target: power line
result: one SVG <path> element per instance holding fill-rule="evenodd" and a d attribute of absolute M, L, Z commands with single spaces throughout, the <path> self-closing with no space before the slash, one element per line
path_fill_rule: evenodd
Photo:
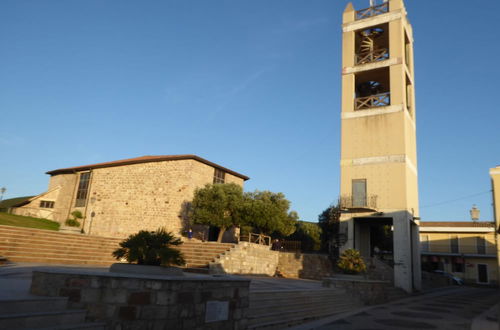
<path fill-rule="evenodd" d="M 433 204 L 426 205 L 419 207 L 421 208 L 425 208 L 437 206 L 442 205 L 469 198 L 491 193 L 491 190 L 487 190 L 489 191 L 485 191 L 469 195 L 461 197 L 454 199 L 441 202 Z"/>

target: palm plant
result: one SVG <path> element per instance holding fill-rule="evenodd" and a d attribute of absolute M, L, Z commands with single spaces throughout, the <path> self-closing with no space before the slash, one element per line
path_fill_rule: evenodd
<path fill-rule="evenodd" d="M 155 231 L 148 231 L 142 230 L 135 234 L 131 235 L 126 239 L 120 243 L 120 248 L 111 253 L 117 260 L 124 258 L 130 263 L 136 263 L 140 265 L 160 265 L 164 266 L 177 265 L 183 265 L 185 262 L 182 253 L 177 249 L 170 246 L 179 246 L 182 242 L 179 238 L 175 238 L 171 232 L 167 232 L 163 227 Z"/>
<path fill-rule="evenodd" d="M 344 273 L 349 274 L 356 274 L 366 272 L 366 266 L 362 257 L 361 256 L 359 251 L 354 249 L 347 249 L 341 255 L 337 265 Z"/>

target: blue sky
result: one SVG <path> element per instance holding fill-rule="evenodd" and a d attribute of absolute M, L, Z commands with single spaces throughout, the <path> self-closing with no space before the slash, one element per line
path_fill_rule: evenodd
<path fill-rule="evenodd" d="M 47 170 L 147 155 L 195 154 L 251 177 L 244 189 L 283 191 L 303 220 L 316 221 L 318 214 L 337 198 L 339 191 L 341 13 L 348 1 L 316 0 L 249 0 L 105 1 L 99 0 L 45 1 L 3 0 L 0 4 L 0 108 L 2 123 L 0 133 L 0 186 L 8 188 L 4 198 L 36 194 L 45 191 L 48 181 Z M 496 24 L 500 1 L 484 0 L 479 3 L 446 0 L 432 1 L 406 0 L 406 6 L 414 29 L 420 200 L 422 220 L 456 221 L 469 219 L 468 211 L 474 203 L 481 209 L 481 220 L 492 220 L 489 168 L 500 165 L 500 109 L 497 101 L 500 45 Z M 368 7 L 368 0 L 353 1 L 357 9 Z"/>

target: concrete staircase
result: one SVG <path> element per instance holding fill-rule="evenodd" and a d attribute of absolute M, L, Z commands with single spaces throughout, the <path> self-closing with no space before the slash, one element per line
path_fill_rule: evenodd
<path fill-rule="evenodd" d="M 16 300 L 0 300 L 0 329 L 56 329 L 67 330 L 71 329 L 75 330 L 79 329 L 94 330 L 106 330 L 106 325 L 102 323 L 85 322 L 86 310 L 70 310 L 66 308 L 67 304 L 67 298 L 32 297 L 34 298 L 28 298 Z"/>
<path fill-rule="evenodd" d="M 250 293 L 249 324 L 247 329 L 282 329 L 316 319 L 350 311 L 362 307 L 362 303 L 358 300 L 349 296 L 344 292 L 340 290 L 330 289 L 319 289 L 315 290 L 288 290 L 254 291 Z"/>
<path fill-rule="evenodd" d="M 0 230 L 0 255 L 12 262 L 27 262 L 69 265 L 86 265 L 99 267 L 106 267 L 118 261 L 112 257 L 112 252 L 119 247 L 119 243 L 123 239 L 82 235 L 45 230 L 8 226 L 1 225 Z M 181 245 L 180 249 L 183 253 L 187 263 L 185 267 L 197 269 L 208 269 L 208 263 L 212 261 L 218 256 L 232 248 L 233 244 L 209 242 L 195 242 L 188 241 Z"/>

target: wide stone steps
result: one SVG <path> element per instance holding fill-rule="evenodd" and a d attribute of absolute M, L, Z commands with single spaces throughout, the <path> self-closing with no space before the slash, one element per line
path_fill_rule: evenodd
<path fill-rule="evenodd" d="M 106 267 L 118 261 L 111 254 L 118 248 L 122 239 L 90 236 L 79 234 L 67 233 L 45 230 L 0 225 L 0 255 L 12 262 L 29 262 L 40 263 L 82 265 L 92 265 Z M 178 246 L 186 261 L 186 267 L 193 268 L 206 268 L 210 262 L 223 253 L 234 247 L 234 244 L 210 242 L 185 241 L 182 245 Z"/>
<path fill-rule="evenodd" d="M 70 310 L 66 308 L 67 304 L 67 298 L 49 298 L 35 297 L 24 299 L 14 299 L 0 300 L 0 329 L 67 329 L 83 329 L 104 330 L 106 328 L 104 323 L 85 323 L 86 310 Z"/>
<path fill-rule="evenodd" d="M 355 298 L 349 298 L 343 291 L 327 289 L 299 291 L 294 290 L 284 291 L 277 290 L 257 292 L 253 291 L 250 295 L 249 318 L 249 324 L 248 329 L 282 329 L 305 322 L 320 318 L 342 313 L 360 308 L 363 304 Z"/>

